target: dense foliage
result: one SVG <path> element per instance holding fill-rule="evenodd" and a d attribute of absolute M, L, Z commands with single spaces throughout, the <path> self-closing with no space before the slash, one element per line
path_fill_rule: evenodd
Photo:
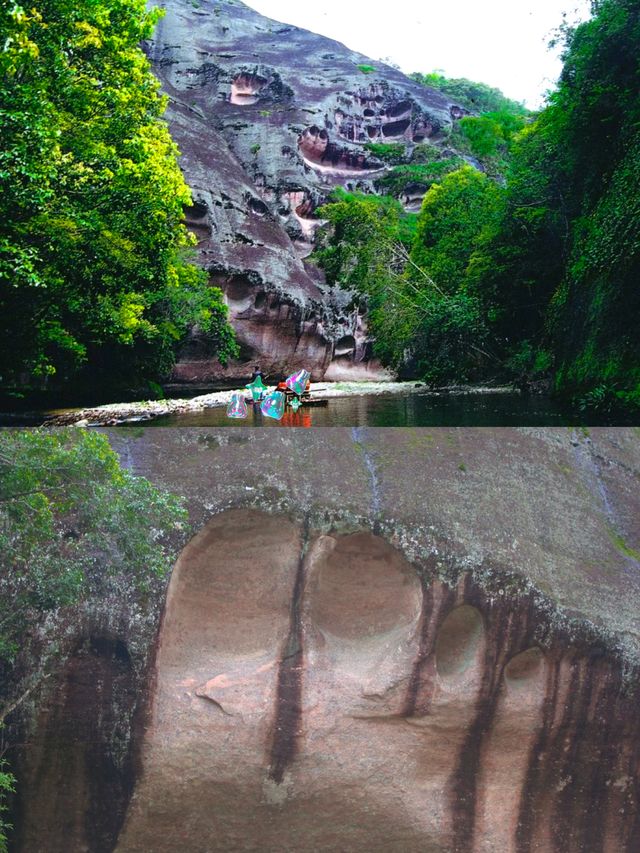
<path fill-rule="evenodd" d="M 208 286 L 205 274 L 189 261 L 191 239 L 182 223 L 183 206 L 190 203 L 190 194 L 177 165 L 177 150 L 161 117 L 165 105 L 139 44 L 151 33 L 158 11 L 146 12 L 144 0 L 37 0 L 25 7 L 8 2 L 0 11 L 0 384 L 18 391 L 26 385 L 60 384 L 84 371 L 95 381 L 96 377 L 131 381 L 162 376 L 172 364 L 176 344 L 194 322 L 209 333 L 223 360 L 236 350 L 219 290 Z"/>
<path fill-rule="evenodd" d="M 8 772 L 7 766 L 7 762 L 0 758 L 0 853 L 7 853 L 7 832 L 11 829 L 11 825 L 7 824 L 2 814 L 7 811 L 6 799 L 9 794 L 14 791 L 15 778 L 12 773 Z"/>
<path fill-rule="evenodd" d="M 420 214 L 416 217 L 403 213 L 401 206 L 391 198 L 338 192 L 331 203 L 320 209 L 319 214 L 331 224 L 321 240 L 315 259 L 323 266 L 329 282 L 356 291 L 368 300 L 370 332 L 375 336 L 375 353 L 401 373 L 415 373 L 433 383 L 478 378 L 483 360 L 492 357 L 487 351 L 488 328 L 482 313 L 482 301 L 465 287 L 464 276 L 476 243 L 490 217 L 497 218 L 501 209 L 503 190 L 487 177 L 467 165 L 445 176 L 441 184 L 434 184 L 425 196 Z"/>
<path fill-rule="evenodd" d="M 593 4 L 593 17 L 568 35 L 560 84 L 535 122 L 517 139 L 508 189 L 508 213 L 499 229 L 489 237 L 478 261 L 478 279 L 496 305 L 501 332 L 510 338 L 512 356 L 524 360 L 528 352 L 532 371 L 553 361 L 555 386 L 560 393 L 581 398 L 586 405 L 640 405 L 639 281 L 640 265 L 640 53 L 640 3 L 636 0 L 605 0 Z"/>
<path fill-rule="evenodd" d="M 397 143 L 366 143 L 363 147 L 375 157 L 389 164 L 396 164 L 404 161 L 406 145 Z"/>
<path fill-rule="evenodd" d="M 415 73 L 410 76 L 421 84 L 441 91 L 461 106 L 475 113 L 498 112 L 526 115 L 528 110 L 523 104 L 507 98 L 501 91 L 486 84 L 472 81 L 465 78 L 448 78 L 436 71 L 427 74 Z"/>
<path fill-rule="evenodd" d="M 509 157 L 516 134 L 524 128 L 530 113 L 524 105 L 506 97 L 497 89 L 462 78 L 450 79 L 437 72 L 426 74 L 414 73 L 411 77 L 421 84 L 441 91 L 470 113 L 464 116 L 454 124 L 450 142 L 459 152 L 474 157 L 491 176 L 500 177 L 508 167 Z"/>
<path fill-rule="evenodd" d="M 165 536 L 186 520 L 180 501 L 122 468 L 106 437 L 96 432 L 73 429 L 49 431 L 3 431 L 0 438 L 0 662 L 10 662 L 45 612 L 77 602 L 105 574 L 123 573 L 134 586 L 144 586 L 150 578 L 168 572 L 172 556 Z"/>
<path fill-rule="evenodd" d="M 320 253 L 320 263 L 332 257 L 331 280 L 347 281 L 357 269 L 361 291 L 376 294 L 370 317 L 378 334 L 377 351 L 388 362 L 431 380 L 507 377 L 527 384 L 539 378 L 552 382 L 558 394 L 580 400 L 582 406 L 640 406 L 640 50 L 640 0 L 599 0 L 593 3 L 591 18 L 572 30 L 564 28 L 564 66 L 558 87 L 538 116 L 527 116 L 525 109 L 485 86 L 464 81 L 448 81 L 440 75 L 419 75 L 420 82 L 439 88 L 479 115 L 466 116 L 456 123 L 450 141 L 459 151 L 478 158 L 485 174 L 454 163 L 431 179 L 423 172 L 426 192 L 407 258 L 400 264 L 396 250 L 391 286 L 384 253 L 376 268 L 383 271 L 377 283 L 366 277 L 352 253 L 377 251 L 375 227 L 385 229 L 385 246 L 400 244 L 397 225 L 387 226 L 384 216 L 361 237 L 350 235 L 351 247 L 344 255 Z M 411 180 L 419 184 L 416 159 L 393 167 L 377 185 L 378 190 L 402 199 Z M 434 154 L 422 164 L 429 170 L 442 164 Z M 337 238 L 328 234 L 324 241 L 331 247 Z M 343 207 L 340 218 L 350 219 Z M 340 256 L 345 265 L 336 271 Z"/>
<path fill-rule="evenodd" d="M 410 195 L 420 191 L 425 191 L 447 174 L 459 167 L 463 161 L 457 156 L 432 158 L 428 162 L 414 153 L 410 162 L 395 166 L 382 177 L 376 181 L 376 188 L 382 192 L 397 198 Z"/>

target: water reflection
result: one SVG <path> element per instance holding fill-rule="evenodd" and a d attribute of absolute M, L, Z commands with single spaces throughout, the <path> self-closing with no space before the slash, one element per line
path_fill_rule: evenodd
<path fill-rule="evenodd" d="M 226 417 L 225 408 L 215 408 L 202 411 L 164 416 L 149 422 L 148 426 L 216 426 L 294 427 L 367 426 L 536 426 L 615 425 L 619 426 L 640 424 L 640 416 L 627 413 L 583 413 L 567 407 L 548 397 L 498 393 L 446 395 L 424 394 L 407 395 L 375 395 L 329 399 L 326 406 L 305 406 L 295 412 L 288 407 L 281 421 L 263 417 L 258 404 L 251 407 L 247 419 L 234 421 Z"/>

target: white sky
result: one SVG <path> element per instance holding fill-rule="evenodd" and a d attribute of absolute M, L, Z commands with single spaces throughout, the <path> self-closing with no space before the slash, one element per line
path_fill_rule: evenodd
<path fill-rule="evenodd" d="M 561 68 L 557 50 L 552 53 L 546 45 L 565 11 L 572 22 L 589 17 L 589 0 L 427 0 L 320 0 L 244 0 L 248 5 L 264 15 L 341 41 L 351 49 L 377 59 L 385 58 L 400 66 L 404 72 L 442 70 L 448 77 L 464 77 L 500 88 L 506 95 L 533 108 L 540 106 L 546 91 L 554 86 Z"/>

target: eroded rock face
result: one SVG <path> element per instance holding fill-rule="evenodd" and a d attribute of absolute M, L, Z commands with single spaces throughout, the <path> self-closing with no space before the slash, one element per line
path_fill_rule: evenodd
<path fill-rule="evenodd" d="M 196 201 L 186 220 L 199 239 L 200 258 L 232 303 L 233 295 L 225 286 L 239 277 L 251 283 L 252 299 L 240 317 L 232 304 L 232 318 L 242 349 L 240 361 L 226 370 L 212 359 L 196 332 L 183 353 L 173 379 L 178 383 L 201 383 L 228 376 L 247 376 L 256 360 L 276 373 L 304 364 L 315 377 L 385 378 L 387 374 L 371 356 L 371 343 L 361 314 L 348 309 L 351 295 L 329 291 L 317 269 L 303 261 L 311 251 L 318 222 L 313 213 L 336 185 L 372 191 L 374 178 L 382 176 L 386 167 L 363 147 L 373 141 L 444 144 L 445 132 L 464 111 L 438 92 L 415 83 L 396 70 L 351 51 L 335 41 L 263 17 L 237 0 L 164 0 L 165 12 L 148 50 L 155 71 L 170 99 L 167 114 L 172 135 L 183 154 L 181 164 Z M 266 318 L 253 304 L 264 293 L 270 294 L 272 330 L 261 334 Z M 334 343 L 346 336 L 356 337 L 356 344 L 349 356 L 335 354 Z M 338 357 L 334 370 L 326 373 Z"/>
<path fill-rule="evenodd" d="M 168 586 L 154 583 L 144 604 L 124 593 L 95 598 L 78 616 L 63 615 L 54 641 L 61 649 L 4 729 L 20 798 L 10 817 L 18 832 L 12 846 L 19 853 L 130 850 L 389 850 L 506 853 L 635 853 L 640 847 L 639 748 L 640 443 L 637 431 L 536 429 L 175 430 L 108 430 L 112 444 L 127 468 L 185 497 L 197 536 L 185 545 Z"/>
<path fill-rule="evenodd" d="M 160 638 L 152 716 L 143 748 L 143 769 L 117 849 L 121 853 L 176 850 L 523 851 L 633 850 L 638 841 L 637 787 L 640 752 L 636 690 L 625 696 L 620 669 L 597 650 L 549 631 L 540 647 L 540 614 L 531 600 L 489 599 L 466 575 L 454 589 L 416 571 L 392 546 L 372 533 L 324 535 L 256 510 L 235 510 L 214 518 L 183 552 L 172 579 Z"/>

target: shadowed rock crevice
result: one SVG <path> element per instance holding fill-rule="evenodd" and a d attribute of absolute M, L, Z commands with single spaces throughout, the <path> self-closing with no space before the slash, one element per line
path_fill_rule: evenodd
<path fill-rule="evenodd" d="M 483 753 L 496 715 L 498 698 L 503 685 L 504 672 L 510 657 L 514 656 L 532 644 L 536 625 L 536 617 L 532 600 L 515 611 L 513 601 L 504 607 L 489 608 L 487 600 L 480 590 L 469 586 L 465 592 L 465 600 L 472 602 L 474 607 L 485 613 L 486 639 L 484 659 L 482 663 L 483 676 L 480 685 L 479 694 L 475 700 L 475 715 L 468 728 L 450 784 L 451 809 L 454 816 L 454 850 L 459 853 L 474 849 L 479 787 L 481 779 Z"/>
<path fill-rule="evenodd" d="M 71 850 L 86 850 L 92 853 L 111 853 L 124 819 L 134 783 L 134 752 L 129 733 L 136 709 L 137 697 L 134 687 L 136 679 L 128 649 L 123 639 L 100 635 L 93 635 L 78 641 L 61 674 L 58 689 L 40 713 L 35 736 L 22 748 L 17 767 L 19 778 L 16 830 L 12 850 L 28 853 L 67 853 Z"/>
<path fill-rule="evenodd" d="M 436 591 L 432 584 L 423 582 L 423 600 L 420 624 L 420 643 L 407 688 L 402 714 L 406 717 L 429 715 L 436 676 L 436 663 L 434 657 L 435 642 L 438 630 L 445 618 L 445 614 L 455 600 L 455 590 L 444 590 L 436 602 Z"/>
<path fill-rule="evenodd" d="M 639 840 L 638 771 L 640 764 L 640 747 L 637 736 L 637 722 L 629 712 L 629 695 L 621 680 L 621 673 L 612 668 L 607 660 L 592 654 L 578 655 L 575 650 L 561 657 L 556 657 L 549 669 L 542 724 L 532 749 L 527 776 L 522 792 L 517 837 L 517 853 L 531 853 L 536 838 L 543 834 L 551 848 L 575 853 L 584 850 L 603 851 L 610 849 L 635 850 Z M 545 828 L 545 818 L 551 814 L 550 824 Z M 572 732 L 582 732 L 581 737 L 573 737 Z"/>
<path fill-rule="evenodd" d="M 294 761 L 302 718 L 302 684 L 304 668 L 303 628 L 301 611 L 303 590 L 305 585 L 305 561 L 309 535 L 308 526 L 306 522 L 302 532 L 302 541 L 291 602 L 289 634 L 283 649 L 278 672 L 273 740 L 270 753 L 269 776 L 276 784 L 282 783 L 286 769 Z"/>

